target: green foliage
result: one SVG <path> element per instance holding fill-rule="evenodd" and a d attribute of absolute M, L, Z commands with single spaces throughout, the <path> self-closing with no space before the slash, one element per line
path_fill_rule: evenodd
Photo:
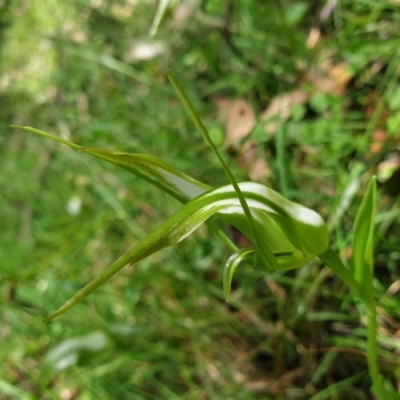
<path fill-rule="evenodd" d="M 354 278 L 360 287 L 360 291 L 359 295 L 365 302 L 374 303 L 373 288 L 373 254 L 374 246 L 373 242 L 376 201 L 376 179 L 374 176 L 370 181 L 366 192 L 364 196 L 358 211 L 355 222 L 353 234 L 353 242 L 352 247 L 353 251 L 352 258 L 352 273 Z"/>
<path fill-rule="evenodd" d="M 261 253 L 266 263 L 260 266 L 270 271 L 299 267 L 313 257 L 325 251 L 328 244 L 328 233 L 322 218 L 313 211 L 287 200 L 269 188 L 255 183 L 242 183 L 213 189 L 197 196 L 193 194 L 202 193 L 207 187 L 180 173 L 167 164 L 153 157 L 114 152 L 98 149 L 85 149 L 42 131 L 28 127 L 22 128 L 55 140 L 112 163 L 144 178 L 178 199 L 192 199 L 158 228 L 124 255 L 104 270 L 57 311 L 44 320 L 48 321 L 65 312 L 100 286 L 126 265 L 135 263 L 162 249 L 179 243 L 214 214 L 241 230 L 256 244 L 256 254 Z M 250 222 L 243 208 L 243 200 L 250 203 L 248 211 L 251 211 L 252 219 Z M 224 291 L 226 296 L 232 277 L 233 271 L 230 267 L 229 282 L 224 277 Z M 237 199 L 239 190 L 242 200 Z M 242 253 L 235 263 L 243 258 Z M 254 233 L 258 235 L 258 242 Z"/>
<path fill-rule="evenodd" d="M 373 384 L 372 390 L 380 400 L 393 395 L 394 391 L 383 385 L 383 377 L 378 373 L 376 344 L 377 340 L 376 313 L 373 290 L 373 237 L 376 202 L 376 178 L 372 177 L 356 217 L 353 235 L 353 269 L 348 271 L 330 249 L 328 251 L 328 231 L 321 217 L 311 210 L 289 201 L 270 189 L 256 183 L 243 183 L 237 184 L 210 138 L 206 130 L 174 77 L 170 77 L 190 115 L 219 159 L 233 185 L 205 191 L 207 187 L 179 172 L 167 164 L 153 157 L 106 151 L 99 149 L 85 149 L 42 131 L 27 127 L 21 128 L 60 142 L 114 164 L 144 178 L 180 200 L 192 199 L 158 228 L 108 267 L 57 310 L 43 320 L 47 322 L 64 313 L 107 281 L 125 266 L 136 263 L 166 247 L 177 244 L 188 236 L 210 217 L 216 214 L 246 234 L 257 246 L 253 249 L 242 249 L 234 253 L 228 260 L 224 270 L 223 285 L 225 299 L 229 301 L 233 275 L 239 263 L 251 254 L 263 253 L 264 267 L 271 272 L 299 267 L 315 256 L 319 256 L 324 263 L 334 269 L 353 292 L 364 304 L 367 310 L 368 324 L 368 361 L 370 373 Z M 202 193 L 196 196 L 196 191 Z"/>
<path fill-rule="evenodd" d="M 200 399 L 250 399 L 371 398 L 371 362 L 376 355 L 381 376 L 374 380 L 372 390 L 386 399 L 399 381 L 397 330 L 400 318 L 399 279 L 398 99 L 399 83 L 398 7 L 395 2 L 357 1 L 323 2 L 284 0 L 278 3 L 259 0 L 186 2 L 85 0 L 16 2 L 0 0 L 0 162 L 0 280 L 1 338 L 0 397 L 33 399 L 52 398 Z M 229 306 L 224 299 L 229 267 L 223 268 L 230 255 L 254 245 L 217 215 L 172 249 L 165 249 L 120 272 L 64 316 L 44 325 L 39 319 L 79 291 L 123 253 L 143 239 L 190 200 L 180 191 L 163 183 L 164 190 L 147 182 L 162 182 L 164 163 L 174 167 L 171 172 L 181 184 L 181 170 L 207 184 L 206 190 L 227 184 L 226 173 L 185 114 L 166 76 L 169 68 L 175 71 L 223 159 L 239 183 L 253 179 L 293 201 L 317 211 L 327 222 L 333 247 L 298 269 L 270 272 L 254 266 L 254 253 L 248 254 L 232 277 Z M 374 231 L 374 302 L 378 318 L 361 302 L 360 288 L 353 276 L 354 222 L 369 181 L 376 174 L 378 188 Z M 60 372 L 46 357 L 61 345 L 88 340 L 96 331 L 107 337 L 107 345 L 96 350 L 76 349 L 73 363 Z M 254 125 L 249 135 L 232 144 L 227 137 L 231 113 L 221 105 L 244 100 L 253 112 Z M 8 124 L 36 126 L 110 159 L 102 165 L 70 148 L 60 150 L 52 143 L 10 128 Z M 142 162 L 141 179 L 112 165 L 119 148 L 130 154 L 146 153 L 150 156 L 134 157 L 135 163 Z M 263 113 L 281 103 L 279 114 L 263 120 Z M 252 171 L 253 161 L 264 160 L 264 168 Z M 277 261 L 291 254 L 278 251 L 274 256 Z M 156 17 L 157 5 L 170 4 Z M 158 28 L 153 39 L 149 35 L 152 24 Z M 159 162 L 161 170 L 146 168 Z M 376 348 L 370 347 L 378 330 Z"/>

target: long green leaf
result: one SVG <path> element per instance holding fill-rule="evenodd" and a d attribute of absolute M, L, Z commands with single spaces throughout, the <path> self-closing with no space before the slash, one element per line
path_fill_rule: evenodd
<path fill-rule="evenodd" d="M 58 310 L 44 320 L 48 321 L 63 313 L 103 284 L 127 264 L 135 263 L 164 248 L 178 243 L 185 238 L 209 218 L 216 213 L 221 217 L 249 231 L 248 221 L 240 202 L 233 187 L 229 185 L 205 193 L 188 202 L 179 210 L 143 240 L 107 268 L 82 289 Z M 268 247 L 265 249 L 270 263 L 267 266 L 269 270 L 281 269 L 280 264 L 287 268 L 292 262 L 292 268 L 300 265 L 312 257 L 326 250 L 327 244 L 327 232 L 326 227 L 319 215 L 308 209 L 285 199 L 275 192 L 259 184 L 251 183 L 240 183 L 241 189 L 248 200 L 250 206 L 257 216 L 264 216 L 257 225 L 261 232 L 270 237 L 277 235 L 283 237 L 290 232 L 289 237 L 285 242 L 288 246 L 286 252 L 282 253 L 282 243 L 277 250 L 282 255 L 276 258 L 273 252 L 277 249 Z M 307 238 L 310 234 L 314 239 Z"/>
<path fill-rule="evenodd" d="M 352 268 L 354 279 L 359 283 L 361 290 L 360 295 L 365 299 L 369 299 L 373 298 L 373 288 L 372 284 L 373 280 L 373 236 L 376 201 L 376 179 L 374 175 L 370 180 L 367 189 L 360 206 L 357 214 L 353 231 L 352 262 Z"/>
<path fill-rule="evenodd" d="M 196 180 L 182 173 L 175 169 L 167 163 L 155 157 L 143 154 L 132 154 L 120 152 L 115 152 L 97 148 L 81 148 L 80 151 L 87 153 L 116 165 L 148 181 L 168 193 L 182 202 L 185 202 L 213 188 Z"/>
<path fill-rule="evenodd" d="M 393 399 L 391 392 L 387 390 L 383 383 L 382 377 L 379 373 L 379 369 L 377 359 L 377 314 L 374 296 L 373 285 L 373 270 L 374 266 L 373 253 L 373 244 L 374 224 L 376 204 L 376 178 L 374 175 L 370 180 L 365 194 L 358 210 L 353 231 L 353 237 L 352 270 L 354 278 L 360 285 L 360 297 L 366 307 L 366 313 L 368 324 L 367 358 L 370 377 L 373 382 L 371 389 L 380 400 Z"/>
<path fill-rule="evenodd" d="M 400 400 L 400 396 L 399 392 L 394 389 L 390 382 L 387 381 L 383 376 L 379 374 L 377 379 L 374 382 L 371 388 L 371 392 L 375 395 L 377 399 L 382 400 Z"/>
<path fill-rule="evenodd" d="M 180 172 L 167 163 L 153 156 L 142 154 L 131 154 L 120 152 L 116 152 L 98 148 L 86 148 L 47 132 L 30 127 L 24 126 L 12 126 L 53 140 L 111 163 L 132 173 L 146 180 L 155 186 L 160 188 L 182 202 L 185 202 L 212 188 L 211 186 L 202 183 Z"/>
<path fill-rule="evenodd" d="M 44 137 L 58 142 L 66 145 L 77 150 L 81 149 L 82 147 L 74 143 L 57 136 L 51 134 L 47 132 L 34 128 L 27 126 L 9 125 L 13 128 L 16 128 L 24 130 Z"/>
<path fill-rule="evenodd" d="M 318 255 L 318 257 L 326 266 L 330 267 L 347 286 L 350 290 L 353 296 L 360 297 L 360 286 L 358 282 L 354 278 L 351 270 L 344 265 L 340 259 L 333 250 L 329 248 L 328 250 L 323 253 Z"/>

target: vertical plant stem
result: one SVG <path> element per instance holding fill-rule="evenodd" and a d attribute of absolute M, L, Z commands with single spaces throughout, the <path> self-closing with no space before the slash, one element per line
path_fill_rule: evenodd
<path fill-rule="evenodd" d="M 367 306 L 367 322 L 368 326 L 367 331 L 367 359 L 369 371 L 372 382 L 374 382 L 378 379 L 379 375 L 379 370 L 377 362 L 377 318 L 376 306 Z"/>
<path fill-rule="evenodd" d="M 236 192 L 241 205 L 246 216 L 253 234 L 254 239 L 258 248 L 260 248 L 258 244 L 262 243 L 258 236 L 258 235 L 253 216 L 247 203 L 233 175 L 224 161 L 218 150 L 212 141 L 207 130 L 202 122 L 196 112 L 179 83 L 173 74 L 170 72 L 167 74 L 170 81 L 182 103 L 187 113 L 190 117 L 195 125 L 201 133 L 204 139 L 217 157 Z"/>
<path fill-rule="evenodd" d="M 286 163 L 287 163 L 285 141 L 285 132 L 282 120 L 279 121 L 278 129 L 275 135 L 276 159 L 276 168 L 279 184 L 280 189 L 283 196 L 290 199 L 289 192 L 289 186 L 288 171 Z"/>

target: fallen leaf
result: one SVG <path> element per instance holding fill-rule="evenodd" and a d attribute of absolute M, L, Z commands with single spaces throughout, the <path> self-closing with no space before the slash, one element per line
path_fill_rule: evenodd
<path fill-rule="evenodd" d="M 328 0 L 322 9 L 320 13 L 319 18 L 320 22 L 322 23 L 326 22 L 328 18 L 329 18 L 337 4 L 338 0 Z"/>
<path fill-rule="evenodd" d="M 371 142 L 369 150 L 371 154 L 377 154 L 381 151 L 384 144 L 387 141 L 388 137 L 387 133 L 384 130 L 380 129 L 376 129 L 372 134 Z"/>
<path fill-rule="evenodd" d="M 218 97 L 213 100 L 218 107 L 218 119 L 225 124 L 225 145 L 237 155 L 238 162 L 244 170 L 248 173 L 250 178 L 255 181 L 261 181 L 270 176 L 271 172 L 264 158 L 259 157 L 257 145 L 253 141 L 247 140 L 242 146 L 238 143 L 248 136 L 254 127 L 256 120 L 252 107 L 243 99 L 234 100 L 224 97 Z"/>
<path fill-rule="evenodd" d="M 255 118 L 254 113 L 250 105 L 246 101 L 242 99 L 237 99 L 231 106 L 227 116 L 226 127 L 226 145 L 230 145 L 244 138 L 249 135 L 255 124 Z"/>
<path fill-rule="evenodd" d="M 217 117 L 222 123 L 226 124 L 226 123 L 231 106 L 232 108 L 233 101 L 230 99 L 226 97 L 222 96 L 217 96 L 219 97 L 214 97 L 213 100 L 217 107 Z"/>
<path fill-rule="evenodd" d="M 305 76 L 308 81 L 313 84 L 315 90 L 322 93 L 329 94 L 343 94 L 349 82 L 352 78 L 353 74 L 348 67 L 347 62 L 343 62 L 336 64 L 334 64 L 329 60 L 322 64 L 322 70 L 312 69 L 308 71 Z"/>
<path fill-rule="evenodd" d="M 313 49 L 318 43 L 321 37 L 321 32 L 319 28 L 317 27 L 312 27 L 310 31 L 309 35 L 306 41 L 306 47 L 309 49 Z"/>
<path fill-rule="evenodd" d="M 385 160 L 379 163 L 377 169 L 377 178 L 379 182 L 385 182 L 389 180 L 394 174 L 394 173 L 400 169 L 400 157 L 398 153 L 392 153 L 388 155 L 388 156 Z"/>
<path fill-rule="evenodd" d="M 292 108 L 296 105 L 303 104 L 309 99 L 309 94 L 302 90 L 298 89 L 277 96 L 271 101 L 268 107 L 260 116 L 260 120 L 263 121 L 277 117 L 280 119 L 278 120 L 275 119 L 267 124 L 265 129 L 267 134 L 273 134 L 276 130 L 279 122 L 286 121 L 290 117 Z"/>
<path fill-rule="evenodd" d="M 258 157 L 258 149 L 256 144 L 252 141 L 247 141 L 243 146 L 240 154 L 238 158 L 239 163 L 248 173 L 250 178 L 255 181 L 260 181 L 268 178 L 271 176 L 271 172 L 264 158 Z"/>

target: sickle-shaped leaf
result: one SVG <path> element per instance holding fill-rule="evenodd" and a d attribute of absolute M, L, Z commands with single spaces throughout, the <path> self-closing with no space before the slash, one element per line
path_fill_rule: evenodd
<path fill-rule="evenodd" d="M 223 277 L 223 290 L 226 302 L 230 301 L 231 286 L 233 275 L 237 267 L 243 259 L 247 256 L 255 252 L 255 249 L 250 248 L 241 249 L 241 250 L 231 255 L 226 264 L 224 268 Z"/>
<path fill-rule="evenodd" d="M 327 233 L 325 225 L 320 217 L 316 213 L 283 198 L 275 192 L 261 185 L 253 183 L 241 183 L 240 187 L 248 202 L 249 206 L 256 216 L 264 216 L 260 220 L 256 220 L 256 226 L 265 241 L 263 248 L 256 248 L 257 252 L 262 251 L 264 258 L 268 260 L 267 269 L 274 270 L 281 269 L 280 265 L 281 259 L 288 264 L 293 263 L 292 267 L 298 266 L 300 259 L 303 263 L 313 256 L 325 251 L 327 244 Z M 127 264 L 135 263 L 164 248 L 178 243 L 185 238 L 216 212 L 220 217 L 228 220 L 238 226 L 245 227 L 245 231 L 250 231 L 246 217 L 233 187 L 229 185 L 205 193 L 190 201 L 134 247 L 108 267 L 75 295 L 58 310 L 44 320 L 48 321 L 63 313 L 103 284 Z M 268 243 L 267 239 L 275 234 L 284 237 L 289 229 L 293 229 L 285 243 L 289 246 L 286 253 L 277 259 L 273 253 L 275 243 Z M 314 240 L 303 240 L 303 235 L 310 235 L 314 235 Z M 282 253 L 282 247 L 280 243 L 278 252 Z M 297 254 L 293 258 L 294 248 L 296 248 Z M 277 216 L 277 212 L 281 212 L 282 216 Z"/>

